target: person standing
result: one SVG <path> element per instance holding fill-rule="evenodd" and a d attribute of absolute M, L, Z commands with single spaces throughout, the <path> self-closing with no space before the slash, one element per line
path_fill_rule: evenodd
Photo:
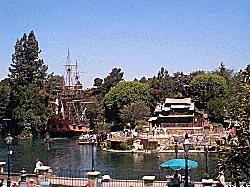
<path fill-rule="evenodd" d="M 35 182 L 34 184 L 34 179 L 30 179 L 28 183 L 28 187 L 36 187 Z"/>
<path fill-rule="evenodd" d="M 17 183 L 18 182 L 14 181 L 11 186 L 12 187 L 18 187 Z"/>
<path fill-rule="evenodd" d="M 217 178 L 218 182 L 217 183 L 217 187 L 224 187 L 225 185 L 225 179 L 224 172 L 222 171 L 220 171 L 218 177 Z"/>
<path fill-rule="evenodd" d="M 37 158 L 35 168 L 34 172 L 37 173 L 37 169 L 41 167 L 42 166 L 43 166 L 42 162 L 38 159 Z"/>
<path fill-rule="evenodd" d="M 176 172 L 171 180 L 171 187 L 180 187 L 180 181 L 178 177 L 178 175 Z"/>
<path fill-rule="evenodd" d="M 0 187 L 3 187 L 3 184 L 4 180 L 2 179 L 0 179 Z"/>

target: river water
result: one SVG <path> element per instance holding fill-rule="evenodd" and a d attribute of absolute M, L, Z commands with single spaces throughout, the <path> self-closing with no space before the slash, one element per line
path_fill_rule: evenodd
<path fill-rule="evenodd" d="M 51 166 L 53 171 L 64 170 L 91 170 L 92 162 L 92 149 L 91 145 L 78 145 L 77 140 L 67 139 L 58 139 L 51 142 L 49 151 L 47 151 L 47 146 L 42 140 L 24 141 L 14 141 L 11 146 L 13 153 L 11 156 L 11 172 L 19 172 L 23 168 L 30 173 L 34 172 L 35 160 L 38 158 L 44 163 L 42 164 Z M 94 161 L 95 169 L 107 173 L 114 175 L 118 178 L 128 178 L 126 174 L 129 174 L 129 178 L 134 178 L 138 177 L 138 173 L 141 175 L 156 174 L 160 173 L 164 175 L 171 175 L 175 172 L 170 169 L 159 169 L 159 165 L 164 161 L 175 158 L 175 154 L 169 153 L 153 153 L 149 154 L 143 153 L 137 153 L 133 154 L 129 153 L 118 153 L 104 152 L 94 145 Z M 189 158 L 198 162 L 199 163 L 199 167 L 195 169 L 191 169 L 189 172 L 190 176 L 195 180 L 200 180 L 205 172 L 205 158 L 204 153 L 196 153 L 190 154 L 189 152 Z M 216 154 L 208 154 L 208 167 L 210 176 L 215 176 L 215 171 L 217 156 Z M 4 161 L 7 162 L 7 147 L 3 140 L 0 140 L 0 161 Z M 178 155 L 179 159 L 184 157 L 183 153 L 179 153 Z M 8 167 L 4 167 L 5 171 Z"/>

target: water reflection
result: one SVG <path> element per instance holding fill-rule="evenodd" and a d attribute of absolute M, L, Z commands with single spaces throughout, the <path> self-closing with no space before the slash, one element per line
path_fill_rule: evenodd
<path fill-rule="evenodd" d="M 61 139 L 52 142 L 50 151 L 48 151 L 45 143 L 41 140 L 29 141 L 22 141 L 16 142 L 11 145 L 11 149 L 13 150 L 13 155 L 11 155 L 11 171 L 18 172 L 24 167 L 29 172 L 33 172 L 35 164 L 35 161 L 38 157 L 44 164 L 52 166 L 51 167 L 54 171 L 62 169 L 83 170 L 91 170 L 91 156 L 92 152 L 91 145 L 78 145 L 75 140 Z M 175 158 L 175 153 L 156 153 L 154 154 L 138 153 L 133 154 L 129 153 L 114 153 L 101 151 L 98 147 L 94 146 L 94 156 L 95 168 L 106 173 L 110 173 L 124 179 L 126 174 L 127 176 L 135 178 L 145 174 L 152 174 L 161 173 L 163 176 L 168 175 L 172 175 L 174 171 L 170 169 L 159 170 L 159 165 L 166 160 Z M 190 174 L 194 179 L 199 180 L 201 179 L 205 172 L 205 157 L 203 153 L 198 154 L 189 154 L 189 158 L 199 162 L 199 168 L 190 170 Z M 208 158 L 210 174 L 212 177 L 216 166 L 216 155 L 209 154 Z M 0 140 L 0 161 L 7 161 L 7 152 L 5 143 Z M 178 155 L 179 159 L 184 157 L 183 153 L 179 153 Z"/>

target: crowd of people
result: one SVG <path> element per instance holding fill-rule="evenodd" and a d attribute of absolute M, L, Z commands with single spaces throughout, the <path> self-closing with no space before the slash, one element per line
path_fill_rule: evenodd
<path fill-rule="evenodd" d="M 32 178 L 28 181 L 27 186 L 28 187 L 36 187 L 36 185 L 33 178 Z M 7 187 L 7 183 L 6 182 L 5 184 L 3 179 L 0 179 L 0 187 Z M 11 187 L 18 187 L 20 182 L 19 183 L 15 181 L 11 181 Z"/>

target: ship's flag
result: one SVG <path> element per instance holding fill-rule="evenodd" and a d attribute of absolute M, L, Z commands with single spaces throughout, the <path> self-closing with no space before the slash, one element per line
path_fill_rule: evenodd
<path fill-rule="evenodd" d="M 62 118 L 65 119 L 64 107 L 62 101 L 61 102 L 61 110 Z"/>
<path fill-rule="evenodd" d="M 59 104 L 59 100 L 57 98 L 55 102 L 56 106 L 56 107 L 55 111 L 57 115 L 59 112 L 59 107 L 58 109 Z"/>

